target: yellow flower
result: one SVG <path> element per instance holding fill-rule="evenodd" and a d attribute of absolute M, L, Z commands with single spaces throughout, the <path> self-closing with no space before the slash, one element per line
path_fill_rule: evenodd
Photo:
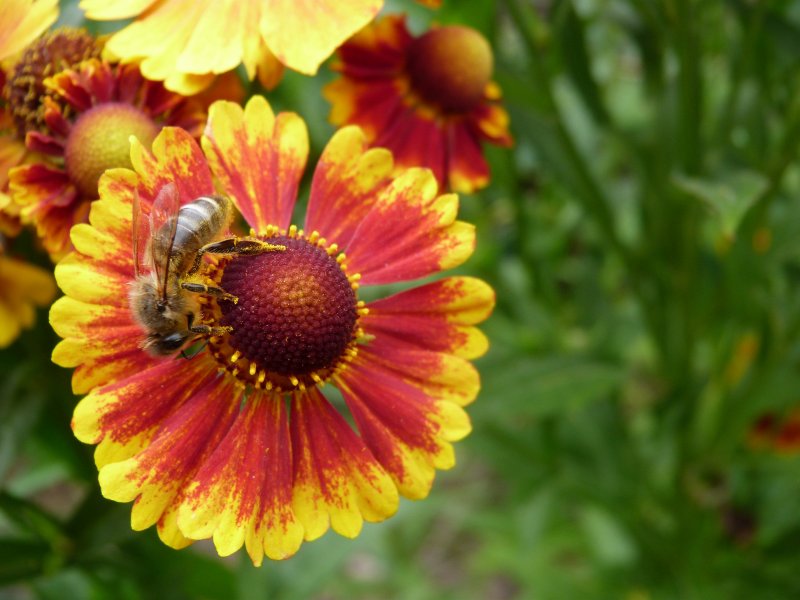
<path fill-rule="evenodd" d="M 214 74 L 223 73 L 243 64 L 251 80 L 257 73 L 263 84 L 269 87 L 279 81 L 281 64 L 305 74 L 314 74 L 321 63 L 347 38 L 370 21 L 381 8 L 383 0 L 316 0 L 312 2 L 295 0 L 126 0 L 82 0 L 80 4 L 89 19 L 110 20 L 137 17 L 135 21 L 111 37 L 106 47 L 110 54 L 125 61 L 141 60 L 141 70 L 147 79 L 165 81 L 166 88 L 185 94 L 193 94 L 208 85 Z"/>
<path fill-rule="evenodd" d="M 7 347 L 16 339 L 22 328 L 30 328 L 35 322 L 35 306 L 45 307 L 51 303 L 56 293 L 55 281 L 50 273 L 38 267 L 4 255 L 0 249 L 0 348 Z"/>

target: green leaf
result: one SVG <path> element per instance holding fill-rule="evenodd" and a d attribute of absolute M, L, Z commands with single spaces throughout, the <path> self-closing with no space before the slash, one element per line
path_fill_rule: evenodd
<path fill-rule="evenodd" d="M 636 546 L 628 533 L 611 513 L 599 506 L 588 506 L 581 511 L 579 521 L 598 560 L 610 566 L 620 566 L 631 564 L 637 557 Z"/>
<path fill-rule="evenodd" d="M 579 14 L 575 10 L 572 2 L 562 3 L 563 11 L 562 22 L 558 30 L 558 36 L 567 73 L 578 91 L 583 102 L 595 121 L 599 124 L 606 124 L 609 120 L 609 114 L 605 107 L 600 90 L 591 70 L 592 63 L 587 48 L 585 37 L 585 25 Z"/>
<path fill-rule="evenodd" d="M 84 599 L 101 598 L 97 584 L 93 582 L 91 576 L 76 569 L 71 568 L 58 571 L 51 576 L 37 578 L 33 583 L 33 587 L 39 600 L 62 600 L 66 598 L 79 598 Z M 113 597 L 117 600 L 122 600 L 123 596 L 120 592 L 119 586 L 116 586 Z"/>
<path fill-rule="evenodd" d="M 743 216 L 765 190 L 768 184 L 763 176 L 754 171 L 735 171 L 723 179 L 717 180 L 711 180 L 681 175 L 673 175 L 672 182 L 676 188 L 701 202 L 713 217 L 720 233 L 729 241 L 733 240 Z"/>
<path fill-rule="evenodd" d="M 53 543 L 63 538 L 61 525 L 52 517 L 30 502 L 10 495 L 4 492 L 0 492 L 0 512 L 19 528 L 21 532 L 34 535 L 42 540 Z"/>
<path fill-rule="evenodd" d="M 502 399 L 501 404 L 484 402 L 476 410 L 495 410 L 504 415 L 539 417 L 574 411 L 589 403 L 602 399 L 618 387 L 624 378 L 624 372 L 621 367 L 589 358 L 566 356 L 536 358 L 522 355 L 485 370 L 483 397 Z"/>
<path fill-rule="evenodd" d="M 36 422 L 42 407 L 44 397 L 40 392 L 33 390 L 26 384 L 26 380 L 30 380 L 33 372 L 32 368 L 24 367 L 15 370 L 0 388 L 0 481 L 5 480 L 8 471 Z"/>
<path fill-rule="evenodd" d="M 43 572 L 50 556 L 50 550 L 47 544 L 35 541 L 11 539 L 0 539 L 0 584 L 6 584 L 27 579 Z"/>

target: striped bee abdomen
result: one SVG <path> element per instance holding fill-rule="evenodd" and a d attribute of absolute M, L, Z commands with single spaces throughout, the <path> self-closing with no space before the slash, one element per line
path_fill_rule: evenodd
<path fill-rule="evenodd" d="M 181 253 L 194 253 L 202 246 L 212 241 L 226 225 L 229 212 L 229 203 L 227 199 L 214 196 L 203 196 L 181 207 L 177 217 L 177 224 L 173 247 L 173 252 L 177 251 Z"/>

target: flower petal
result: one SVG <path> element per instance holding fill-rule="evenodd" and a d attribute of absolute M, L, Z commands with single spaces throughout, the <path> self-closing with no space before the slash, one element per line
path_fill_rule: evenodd
<path fill-rule="evenodd" d="M 488 343 L 484 335 L 472 325 L 482 322 L 490 315 L 495 303 L 495 295 L 491 287 L 481 280 L 470 277 L 451 277 L 405 291 L 369 304 L 369 314 L 363 317 L 362 325 L 366 331 L 380 339 L 387 337 L 396 343 L 403 343 L 417 348 L 450 353 L 469 359 L 476 358 L 484 354 L 488 347 Z"/>
<path fill-rule="evenodd" d="M 89 210 L 89 202 L 74 202 L 77 196 L 77 191 L 64 172 L 43 163 L 36 163 L 13 168 L 9 173 L 9 183 L 12 199 L 19 207 L 24 222 L 34 222 L 39 237 L 54 260 L 62 257 L 70 248 L 69 234 L 70 228 L 75 224 L 85 220 Z"/>
<path fill-rule="evenodd" d="M 452 402 L 436 400 L 387 369 L 360 353 L 358 357 L 338 378 L 344 398 L 365 443 L 380 463 L 391 475 L 402 495 L 414 499 L 424 498 L 430 490 L 436 469 L 449 469 L 456 464 L 451 442 L 462 438 L 470 432 L 469 418 L 460 406 Z"/>
<path fill-rule="evenodd" d="M 323 232 L 330 242 L 335 242 L 341 247 L 347 247 L 355 231 L 381 190 L 389 184 L 393 165 L 391 153 L 383 149 L 368 150 L 367 140 L 359 128 L 350 126 L 337 131 L 324 150 L 314 173 L 306 217 L 306 230 Z"/>
<path fill-rule="evenodd" d="M 191 361 L 156 359 L 142 361 L 125 376 L 114 382 L 94 389 L 79 402 L 74 412 L 72 426 L 75 435 L 81 442 L 96 444 L 108 438 L 118 444 L 125 444 L 142 436 L 148 437 L 172 414 L 200 389 L 209 370 L 213 373 L 213 367 L 203 356 Z M 152 393 L 155 388 L 159 393 Z"/>
<path fill-rule="evenodd" d="M 254 563 L 260 565 L 265 554 L 272 559 L 283 559 L 295 553 L 303 541 L 303 529 L 292 511 L 292 461 L 287 409 L 284 402 L 271 396 L 256 394 L 248 399 L 225 438 L 197 473 L 185 493 L 178 520 L 181 531 L 192 539 L 213 538 L 218 551 L 223 556 L 233 553 L 244 543 Z"/>
<path fill-rule="evenodd" d="M 220 181 L 225 192 L 231 196 L 249 224 L 258 231 L 262 231 L 269 225 L 276 225 L 282 228 L 288 228 L 296 199 L 298 186 L 308 156 L 308 136 L 304 121 L 293 113 L 282 113 L 275 117 L 267 101 L 262 96 L 253 96 L 244 109 L 231 102 L 216 102 L 210 107 L 208 124 L 202 141 L 203 147 L 214 174 Z"/>
<path fill-rule="evenodd" d="M 216 74 L 230 71 L 242 62 L 245 40 L 258 36 L 257 24 L 260 16 L 257 3 L 239 0 L 214 0 L 198 3 L 205 4 L 206 8 L 194 24 L 189 38 L 182 49 L 177 59 L 176 66 L 178 71 L 185 73 L 201 74 L 210 72 Z"/>
<path fill-rule="evenodd" d="M 183 393 L 188 400 L 163 420 L 146 449 L 123 461 L 105 465 L 100 469 L 99 480 L 104 497 L 121 502 L 135 501 L 132 508 L 131 525 L 134 530 L 144 529 L 169 516 L 168 511 L 180 502 L 180 495 L 184 485 L 208 458 L 227 433 L 237 413 L 241 394 L 224 378 L 217 379 L 213 372 L 201 380 L 200 385 L 189 393 Z M 167 529 L 167 539 L 175 539 L 183 546 L 184 540 Z M 139 399 L 144 400 L 143 396 L 154 395 L 147 388 L 139 388 Z"/>
<path fill-rule="evenodd" d="M 464 407 L 475 399 L 480 389 L 480 377 L 476 368 L 466 359 L 441 352 L 415 349 L 387 338 L 377 338 L 359 351 L 362 359 L 370 361 L 393 373 L 397 377 L 419 388 L 428 396 L 436 400 L 445 400 Z"/>
<path fill-rule="evenodd" d="M 367 24 L 377 13 L 383 4 L 383 0 L 350 0 L 346 2 L 338 2 L 334 0 L 265 0 L 260 29 L 263 36 L 271 50 L 282 63 L 293 69 L 305 74 L 314 75 L 322 62 L 332 54 L 334 50 L 352 35 Z"/>
<path fill-rule="evenodd" d="M 347 537 L 355 537 L 360 532 L 363 521 L 380 521 L 390 516 L 397 510 L 398 500 L 397 491 L 388 475 L 371 454 L 362 440 L 358 438 L 343 418 L 315 388 L 292 398 L 291 431 L 295 481 L 293 506 L 295 513 L 305 529 L 305 539 L 310 541 L 322 535 L 330 525 L 337 533 Z"/>
<path fill-rule="evenodd" d="M 46 306 L 51 302 L 56 292 L 55 283 L 51 273 L 34 265 L 5 256 L 0 255 L 0 348 L 8 346 L 18 335 L 21 327 L 32 327 L 35 317 L 34 306 Z"/>
<path fill-rule="evenodd" d="M 448 182 L 451 189 L 464 193 L 470 193 L 487 185 L 490 177 L 489 167 L 484 157 L 480 141 L 473 129 L 463 122 L 452 122 L 447 130 L 449 162 Z"/>
<path fill-rule="evenodd" d="M 436 115 L 423 113 L 411 107 L 404 107 L 402 110 L 398 110 L 389 123 L 379 132 L 374 141 L 375 145 L 386 147 L 392 151 L 398 168 L 422 166 L 432 169 L 440 188 L 445 188 L 450 159 L 449 150 L 445 145 L 447 120 L 436 120 Z"/>
<path fill-rule="evenodd" d="M 152 143 L 152 153 L 147 151 L 137 138 L 131 137 L 131 160 L 134 168 L 138 174 L 141 185 L 139 190 L 141 202 L 152 203 L 160 190 L 168 183 L 174 183 L 178 190 L 181 204 L 188 203 L 201 196 L 215 193 L 209 167 L 196 141 L 185 130 L 175 127 L 164 127 Z"/>
<path fill-rule="evenodd" d="M 158 0 L 118 0 L 114 1 L 104 0 L 81 0 L 79 6 L 84 11 L 87 18 L 98 20 L 115 20 L 133 17 L 143 12 Z"/>
<path fill-rule="evenodd" d="M 58 0 L 3 0 L 3 6 L 0 12 L 0 61 L 19 52 L 56 21 L 59 11 L 59 5 Z"/>
<path fill-rule="evenodd" d="M 360 273 L 364 284 L 381 284 L 420 278 L 461 264 L 472 254 L 475 242 L 474 226 L 457 220 L 458 200 L 454 194 L 438 196 L 436 181 L 428 169 L 408 169 L 380 193 L 361 222 L 351 241 L 343 248 L 349 260 L 348 267 L 351 271 Z"/>

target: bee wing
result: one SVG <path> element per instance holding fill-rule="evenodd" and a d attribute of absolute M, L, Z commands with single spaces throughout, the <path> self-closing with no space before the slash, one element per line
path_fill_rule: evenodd
<path fill-rule="evenodd" d="M 171 182 L 161 188 L 154 201 L 150 216 L 151 246 L 150 251 L 159 286 L 158 291 L 162 299 L 166 299 L 166 289 L 169 267 L 169 261 L 176 233 L 180 200 L 176 185 Z"/>
<path fill-rule="evenodd" d="M 134 188 L 134 193 L 132 217 L 132 232 L 133 254 L 134 272 L 137 279 L 141 273 L 147 270 L 148 258 L 146 255 L 150 234 L 149 220 L 142 209 L 138 189 Z"/>

